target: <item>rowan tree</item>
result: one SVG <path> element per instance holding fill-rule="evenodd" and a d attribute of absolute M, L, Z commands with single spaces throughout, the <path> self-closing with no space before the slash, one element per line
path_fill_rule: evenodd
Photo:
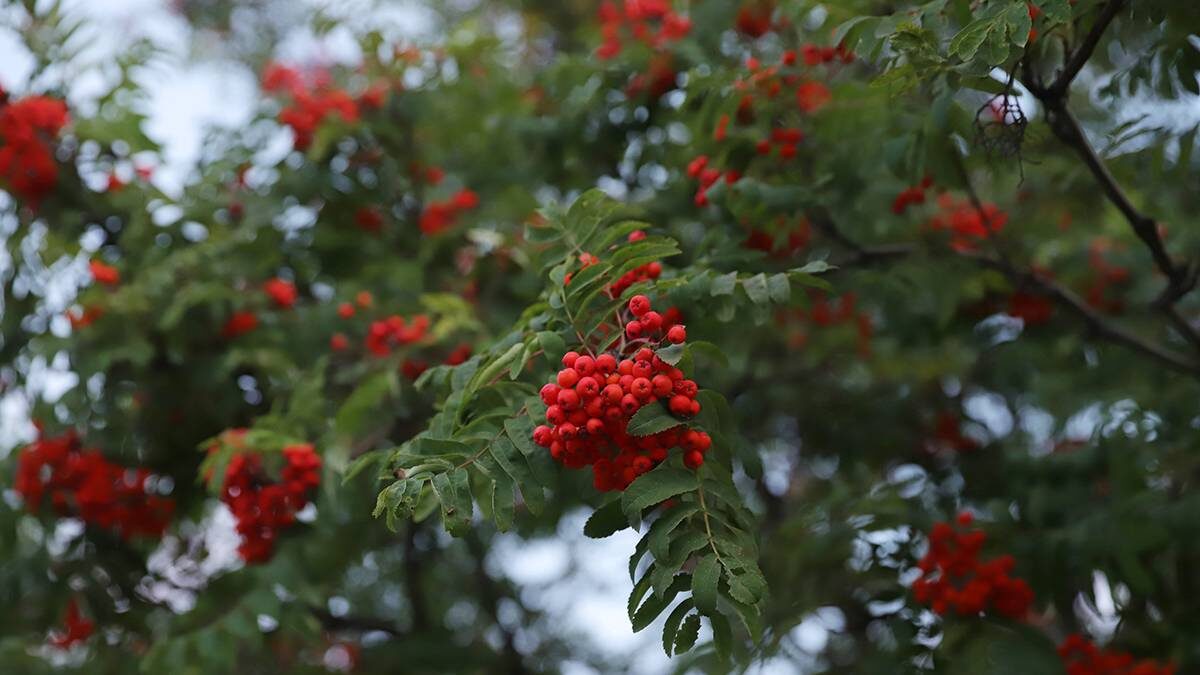
<path fill-rule="evenodd" d="M 157 181 L 164 141 L 147 133 L 144 73 L 163 57 L 139 41 L 112 63 L 87 60 L 88 23 L 57 2 L 22 1 L 0 13 L 35 65 L 27 80 L 0 82 L 1 393 L 34 423 L 5 428 L 0 534 L 0 671 L 118 673 L 639 672 L 638 655 L 599 652 L 529 599 L 528 589 L 490 562 L 508 544 L 633 532 L 625 589 L 631 630 L 654 628 L 675 672 L 907 672 L 1147 675 L 1200 670 L 1200 523 L 1197 396 L 1200 376 L 1196 146 L 1200 24 L 1191 4 L 1166 0 L 674 1 L 427 3 L 436 28 L 425 40 L 404 39 L 345 8 L 268 10 L 232 0 L 174 3 L 194 38 L 260 83 L 251 123 L 212 131 L 179 190 Z M 280 31 L 296 27 L 357 42 L 357 62 L 289 62 L 279 56 Z M 74 79 L 94 70 L 107 88 L 80 94 Z M 74 385 L 47 389 L 51 369 Z M 799 638 L 813 624 L 823 628 L 817 644 Z"/>

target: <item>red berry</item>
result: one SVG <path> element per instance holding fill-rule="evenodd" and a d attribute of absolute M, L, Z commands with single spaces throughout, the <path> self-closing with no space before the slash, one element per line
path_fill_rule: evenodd
<path fill-rule="evenodd" d="M 686 340 L 686 328 L 682 325 L 674 325 L 667 332 L 667 340 L 676 345 L 682 343 Z"/>
<path fill-rule="evenodd" d="M 677 394 L 670 399 L 669 408 L 674 415 L 684 416 L 688 416 L 692 414 L 692 405 L 693 401 L 685 396 Z"/>
<path fill-rule="evenodd" d="M 641 407 L 641 404 L 633 394 L 626 394 L 621 401 L 621 410 L 626 414 L 632 415 L 634 413 Z"/>
<path fill-rule="evenodd" d="M 685 453 L 684 458 L 684 462 L 687 467 L 694 470 L 699 468 L 704 462 L 704 457 L 699 451 L 690 451 Z"/>
<path fill-rule="evenodd" d="M 566 420 L 566 411 L 561 407 L 557 405 L 552 405 L 547 408 L 546 417 L 545 415 L 546 421 L 556 426 Z"/>
<path fill-rule="evenodd" d="M 558 405 L 565 410 L 574 410 L 580 406 L 580 397 L 573 389 L 563 389 L 559 391 L 557 398 Z"/>
<path fill-rule="evenodd" d="M 628 307 L 631 313 L 636 317 L 640 317 L 644 315 L 649 311 L 651 306 L 650 301 L 645 295 L 635 295 L 628 301 Z"/>
<path fill-rule="evenodd" d="M 651 382 L 654 396 L 661 398 L 672 393 L 674 383 L 667 375 L 659 374 L 654 376 Z"/>
<path fill-rule="evenodd" d="M 646 332 L 654 333 L 660 330 L 662 326 L 662 318 L 659 313 L 652 311 L 648 311 L 642 316 L 641 321 L 643 328 Z"/>
<path fill-rule="evenodd" d="M 578 430 L 576 426 L 570 422 L 565 422 L 557 426 L 558 434 L 561 438 L 569 440 L 574 439 L 578 432 Z"/>
<path fill-rule="evenodd" d="M 601 419 L 594 417 L 587 421 L 586 428 L 588 434 L 594 436 L 601 434 L 604 430 L 604 424 Z"/>
<path fill-rule="evenodd" d="M 641 322 L 634 320 L 626 324 L 625 329 L 626 334 L 629 338 L 634 339 L 638 338 L 642 333 L 643 328 Z"/>
<path fill-rule="evenodd" d="M 595 359 L 589 356 L 584 355 L 577 358 L 572 368 L 581 376 L 592 374 L 595 370 Z"/>
<path fill-rule="evenodd" d="M 570 388 L 576 385 L 580 378 L 579 374 L 574 369 L 566 368 L 559 371 L 557 378 L 557 382 L 560 387 L 566 388 Z"/>
<path fill-rule="evenodd" d="M 974 522 L 974 517 L 972 513 L 968 511 L 963 511 L 958 514 L 957 519 L 958 524 L 964 527 L 970 526 Z"/>
<path fill-rule="evenodd" d="M 603 398 L 609 403 L 614 404 L 619 403 L 624 394 L 624 391 L 619 384 L 608 384 L 602 391 Z"/>
<path fill-rule="evenodd" d="M 548 383 L 541 388 L 540 393 L 541 400 L 548 406 L 556 404 L 557 399 L 557 395 L 560 389 L 560 387 L 552 383 Z"/>
<path fill-rule="evenodd" d="M 649 398 L 653 392 L 652 386 L 650 380 L 644 377 L 637 377 L 632 383 L 630 389 L 631 393 L 639 399 L 645 400 Z"/>
<path fill-rule="evenodd" d="M 613 355 L 605 353 L 596 357 L 595 362 L 596 371 L 606 375 L 615 372 L 617 365 L 617 360 Z"/>
<path fill-rule="evenodd" d="M 583 398 L 595 397 L 599 390 L 599 384 L 593 377 L 587 376 L 580 379 L 575 388 L 576 392 Z"/>
<path fill-rule="evenodd" d="M 561 362 L 565 368 L 572 368 L 580 355 L 574 351 L 570 351 L 563 355 Z"/>
<path fill-rule="evenodd" d="M 549 447 L 553 438 L 553 430 L 549 427 L 545 425 L 540 425 L 534 429 L 533 436 L 534 442 L 543 447 Z"/>

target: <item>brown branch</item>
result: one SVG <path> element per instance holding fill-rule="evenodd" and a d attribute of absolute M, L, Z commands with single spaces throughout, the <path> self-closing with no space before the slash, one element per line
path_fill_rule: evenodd
<path fill-rule="evenodd" d="M 1125 6 L 1127 0 L 1109 0 L 1101 10 L 1099 15 L 1091 30 L 1080 45 L 1066 59 L 1063 69 L 1056 78 L 1054 82 L 1040 94 L 1034 93 L 1040 98 L 1065 98 L 1072 82 L 1093 54 L 1103 34 L 1111 23 Z"/>
<path fill-rule="evenodd" d="M 1051 298 L 1083 320 L 1095 335 L 1156 360 L 1176 372 L 1200 378 L 1200 364 L 1163 346 L 1153 343 L 1109 320 L 1091 307 L 1073 291 L 1053 280 L 1029 270 L 1024 270 L 1001 258 L 979 252 L 961 251 L 957 256 L 1006 275 L 1010 280 Z M 889 245 L 885 247 L 866 247 L 845 235 L 827 215 L 816 212 L 817 216 L 824 216 L 820 224 L 810 215 L 813 225 L 839 243 L 852 251 L 854 255 L 844 264 L 853 265 L 855 261 L 867 261 L 871 263 L 902 258 L 918 252 L 919 248 L 913 245 Z"/>
<path fill-rule="evenodd" d="M 1069 87 L 1094 52 L 1106 29 L 1125 6 L 1127 0 L 1109 0 L 1102 8 L 1094 25 L 1083 41 L 1068 57 L 1062 71 L 1050 86 L 1042 86 L 1027 59 L 1021 64 L 1026 87 L 1045 105 L 1049 123 L 1055 136 L 1076 152 L 1099 184 L 1106 197 L 1120 212 L 1149 251 L 1156 266 L 1167 278 L 1167 285 L 1153 304 L 1162 312 L 1180 335 L 1200 352 L 1200 332 L 1172 305 L 1196 286 L 1198 269 L 1193 263 L 1179 263 L 1171 258 L 1162 239 L 1156 220 L 1138 209 L 1129 198 L 1088 139 L 1079 121 L 1067 106 Z"/>

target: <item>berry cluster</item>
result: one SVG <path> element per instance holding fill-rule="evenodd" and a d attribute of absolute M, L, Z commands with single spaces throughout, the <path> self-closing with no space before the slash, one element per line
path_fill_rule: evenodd
<path fill-rule="evenodd" d="M 291 97 L 291 103 L 284 107 L 279 114 L 279 121 L 292 129 L 294 136 L 294 147 L 298 150 L 307 149 L 311 144 L 317 129 L 330 115 L 336 114 L 348 123 L 356 123 L 360 117 L 359 105 L 346 91 L 331 86 L 327 74 L 315 72 L 311 83 L 297 70 L 278 64 L 271 64 L 264 70 L 262 81 L 263 90 L 274 93 L 284 93 Z"/>
<path fill-rule="evenodd" d="M 777 258 L 788 258 L 805 249 L 812 240 L 812 230 L 811 225 L 807 218 L 802 218 L 795 227 L 788 229 L 784 226 L 784 216 L 779 216 L 776 220 L 778 235 L 762 229 L 752 228 L 743 244 L 744 248 L 760 251 Z"/>
<path fill-rule="evenodd" d="M 893 213 L 897 215 L 903 214 L 910 205 L 924 204 L 926 200 L 926 192 L 933 184 L 932 176 L 926 175 L 919 184 L 907 188 L 901 191 L 894 200 L 891 208 Z"/>
<path fill-rule="evenodd" d="M 66 105 L 62 101 L 42 96 L 30 96 L 7 104 L 0 98 L 0 180 L 19 197 L 35 206 L 57 183 L 58 169 L 50 144 L 69 121 Z"/>
<path fill-rule="evenodd" d="M 726 183 L 732 184 L 741 178 L 740 173 L 732 170 L 724 173 L 715 168 L 708 167 L 709 159 L 707 155 L 699 155 L 688 164 L 687 171 L 688 177 L 699 180 L 699 186 L 693 200 L 697 206 L 704 206 L 708 204 L 707 191 L 724 175 Z"/>
<path fill-rule="evenodd" d="M 683 38 L 690 32 L 691 24 L 689 19 L 673 11 L 669 0 L 624 0 L 619 4 L 613 0 L 603 0 L 598 11 L 603 43 L 597 50 L 597 57 L 607 60 L 618 56 L 622 51 L 626 34 L 654 49 L 659 49 L 669 43 Z"/>
<path fill-rule="evenodd" d="M 422 314 L 414 316 L 410 321 L 399 315 L 393 315 L 371 322 L 365 340 L 365 345 L 368 351 L 378 356 L 388 356 L 396 346 L 412 344 L 421 340 L 426 336 L 431 322 L 427 315 Z"/>
<path fill-rule="evenodd" d="M 967 199 L 957 199 L 948 193 L 944 193 L 938 196 L 937 203 L 939 210 L 928 222 L 928 227 L 935 231 L 948 231 L 951 237 L 950 242 L 951 248 L 962 253 L 975 250 L 979 242 L 988 238 L 1002 230 L 1007 221 L 1007 213 L 999 209 L 995 204 L 988 202 L 977 206 Z"/>
<path fill-rule="evenodd" d="M 987 536 L 982 530 L 966 530 L 974 520 L 970 513 L 964 512 L 957 517 L 957 528 L 945 522 L 936 523 L 929 534 L 929 550 L 917 564 L 923 574 L 911 585 L 916 601 L 929 605 L 935 613 L 942 615 L 952 611 L 969 617 L 993 610 L 1004 616 L 1015 619 L 1023 617 L 1034 599 L 1032 591 L 1024 580 L 1010 576 L 1015 563 L 1013 556 L 1006 555 L 982 562 L 978 556 Z"/>
<path fill-rule="evenodd" d="M 778 147 L 778 154 L 781 159 L 791 159 L 795 157 L 799 143 L 803 142 L 804 134 L 799 128 L 778 128 L 772 130 L 769 139 L 763 139 L 757 142 L 755 148 L 757 154 L 764 156 L 770 155 L 774 147 Z"/>
<path fill-rule="evenodd" d="M 451 227 L 462 212 L 476 208 L 479 203 L 479 199 L 475 192 L 468 189 L 461 189 L 445 201 L 428 202 L 420 216 L 419 225 L 421 232 L 427 235 L 435 235 Z"/>
<path fill-rule="evenodd" d="M 282 482 L 271 481 L 264 472 L 261 455 L 249 453 L 236 453 L 230 458 L 221 492 L 221 501 L 227 505 L 237 520 L 237 530 L 241 538 L 238 550 L 243 560 L 250 564 L 263 563 L 271 558 L 278 532 L 294 523 L 297 513 L 309 503 L 311 494 L 320 484 L 321 458 L 308 443 L 285 447 L 282 452 L 285 462 L 281 474 Z M 244 430 L 235 430 L 230 442 L 239 443 Z"/>
<path fill-rule="evenodd" d="M 830 298 L 820 291 L 811 291 L 809 295 L 810 307 L 807 312 L 799 307 L 781 316 L 780 322 L 790 317 L 810 323 L 812 327 L 825 329 L 852 323 L 855 330 L 857 351 L 861 357 L 865 358 L 871 355 L 871 343 L 874 333 L 874 325 L 869 314 L 857 309 L 857 294 L 849 292 L 839 297 Z M 808 343 L 809 333 L 803 330 L 793 334 L 790 341 L 791 345 L 796 348 L 802 348 Z"/>
<path fill-rule="evenodd" d="M 801 56 L 806 66 L 815 66 L 838 62 L 849 64 L 854 61 L 854 54 L 842 44 L 833 47 L 827 46 L 822 47 L 809 43 L 801 45 Z"/>
<path fill-rule="evenodd" d="M 628 433 L 628 423 L 646 405 L 665 405 L 674 416 L 687 419 L 700 412 L 697 383 L 685 377 L 682 371 L 663 361 L 653 349 L 666 343 L 681 344 L 686 340 L 686 328 L 679 324 L 664 329 L 664 317 L 651 309 L 651 303 L 645 295 L 635 295 L 627 302 L 628 320 L 623 323 L 624 335 L 613 350 L 595 355 L 570 351 L 562 357 L 563 368 L 554 382 L 546 384 L 539 393 L 547 407 L 546 423 L 534 429 L 533 440 L 549 450 L 553 459 L 572 469 L 592 465 L 595 489 L 602 491 L 624 490 L 632 481 L 666 459 L 671 448 L 682 447 L 684 464 L 693 469 L 701 466 L 712 439 L 704 432 L 677 426 L 654 434 L 638 436 Z"/>
<path fill-rule="evenodd" d="M 68 602 L 63 620 L 64 624 L 62 630 L 55 631 L 50 635 L 49 643 L 56 648 L 66 650 L 77 644 L 84 642 L 93 634 L 95 626 L 94 622 L 84 617 L 79 608 L 77 601 L 73 596 Z"/>
<path fill-rule="evenodd" d="M 1108 649 L 1101 649 L 1079 634 L 1070 634 L 1058 648 L 1058 653 L 1064 664 L 1067 675 L 1174 675 L 1176 669 L 1173 664 L 1163 664 L 1147 659 L 1138 661 L 1129 653 Z"/>
<path fill-rule="evenodd" d="M 753 39 L 761 37 L 773 29 L 773 17 L 775 6 L 774 0 L 750 0 L 741 5 L 735 19 L 735 29 L 741 34 Z"/>
<path fill-rule="evenodd" d="M 656 280 L 661 276 L 662 266 L 660 262 L 653 261 L 639 266 L 627 272 L 609 286 L 606 291 L 610 297 L 614 298 L 618 297 L 631 286 L 639 282 Z M 599 258 L 592 254 L 586 252 L 579 255 L 580 271 L 600 262 Z M 634 243 L 645 239 L 646 235 L 643 231 L 637 230 L 630 233 L 627 237 L 627 242 Z M 570 285 L 573 273 L 567 273 L 564 277 L 564 285 Z M 671 308 L 668 313 L 677 312 L 676 308 Z M 669 329 L 672 324 L 665 325 Z"/>
<path fill-rule="evenodd" d="M 119 284 L 120 280 L 120 276 L 119 272 L 116 268 L 98 260 L 91 260 L 89 263 L 89 269 L 94 281 L 103 285 L 112 286 Z"/>
<path fill-rule="evenodd" d="M 169 525 L 174 512 L 174 500 L 151 493 L 156 486 L 148 469 L 142 468 L 133 469 L 110 462 L 96 449 L 83 449 L 75 433 L 69 433 L 51 438 L 42 437 L 21 450 L 14 485 L 15 491 L 22 496 L 28 508 L 35 511 L 47 497 L 56 513 L 77 517 L 89 524 L 113 531 L 126 540 L 136 537 L 160 537 Z"/>

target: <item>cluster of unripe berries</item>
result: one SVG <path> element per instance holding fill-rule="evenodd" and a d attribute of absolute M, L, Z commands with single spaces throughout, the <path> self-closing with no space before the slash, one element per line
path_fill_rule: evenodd
<path fill-rule="evenodd" d="M 174 514 L 175 504 L 171 498 L 156 494 L 160 484 L 148 469 L 127 467 L 113 463 L 95 449 L 84 449 L 75 433 L 67 433 L 60 436 L 40 439 L 21 449 L 13 488 L 22 497 L 28 510 L 35 511 L 47 499 L 54 511 L 60 515 L 76 517 L 91 525 L 115 532 L 125 540 L 135 537 L 160 537 L 167 528 Z"/>
<path fill-rule="evenodd" d="M 279 531 L 293 524 L 297 513 L 309 503 L 311 493 L 319 486 L 321 459 L 309 444 L 299 444 L 284 448 L 282 452 L 285 463 L 281 473 L 282 481 L 276 482 L 269 479 L 264 471 L 260 454 L 238 453 L 233 455 L 227 468 L 220 498 L 229 507 L 237 522 L 236 528 L 241 538 L 238 553 L 249 564 L 263 563 L 271 558 Z"/>
<path fill-rule="evenodd" d="M 666 459 L 671 448 L 681 447 L 685 465 L 694 469 L 700 466 L 712 442 L 707 432 L 677 427 L 639 437 L 628 432 L 629 421 L 646 405 L 665 405 L 672 415 L 687 420 L 700 412 L 697 383 L 684 377 L 683 371 L 663 361 L 649 345 L 680 344 L 686 340 L 686 329 L 680 324 L 664 329 L 663 316 L 652 310 L 649 299 L 640 294 L 630 299 L 627 309 L 631 317 L 624 325 L 624 349 L 593 355 L 570 351 L 562 357 L 563 370 L 539 392 L 547 408 L 544 425 L 538 426 L 533 433 L 534 442 L 549 449 L 552 458 L 570 468 L 592 467 L 595 487 L 600 491 L 624 490 L 632 481 Z"/>
<path fill-rule="evenodd" d="M 1025 615 L 1033 600 L 1032 590 L 1024 580 L 1010 576 L 1015 564 L 1014 557 L 1007 555 L 988 560 L 980 560 L 980 552 L 987 535 L 981 530 L 967 530 L 973 520 L 972 514 L 964 512 L 957 517 L 957 527 L 945 522 L 936 523 L 929 534 L 929 551 L 917 562 L 922 574 L 912 585 L 913 595 L 918 602 L 929 605 L 935 613 L 942 615 L 952 611 L 962 616 L 975 616 L 983 612 L 994 611 L 1009 618 L 1018 619 Z"/>

